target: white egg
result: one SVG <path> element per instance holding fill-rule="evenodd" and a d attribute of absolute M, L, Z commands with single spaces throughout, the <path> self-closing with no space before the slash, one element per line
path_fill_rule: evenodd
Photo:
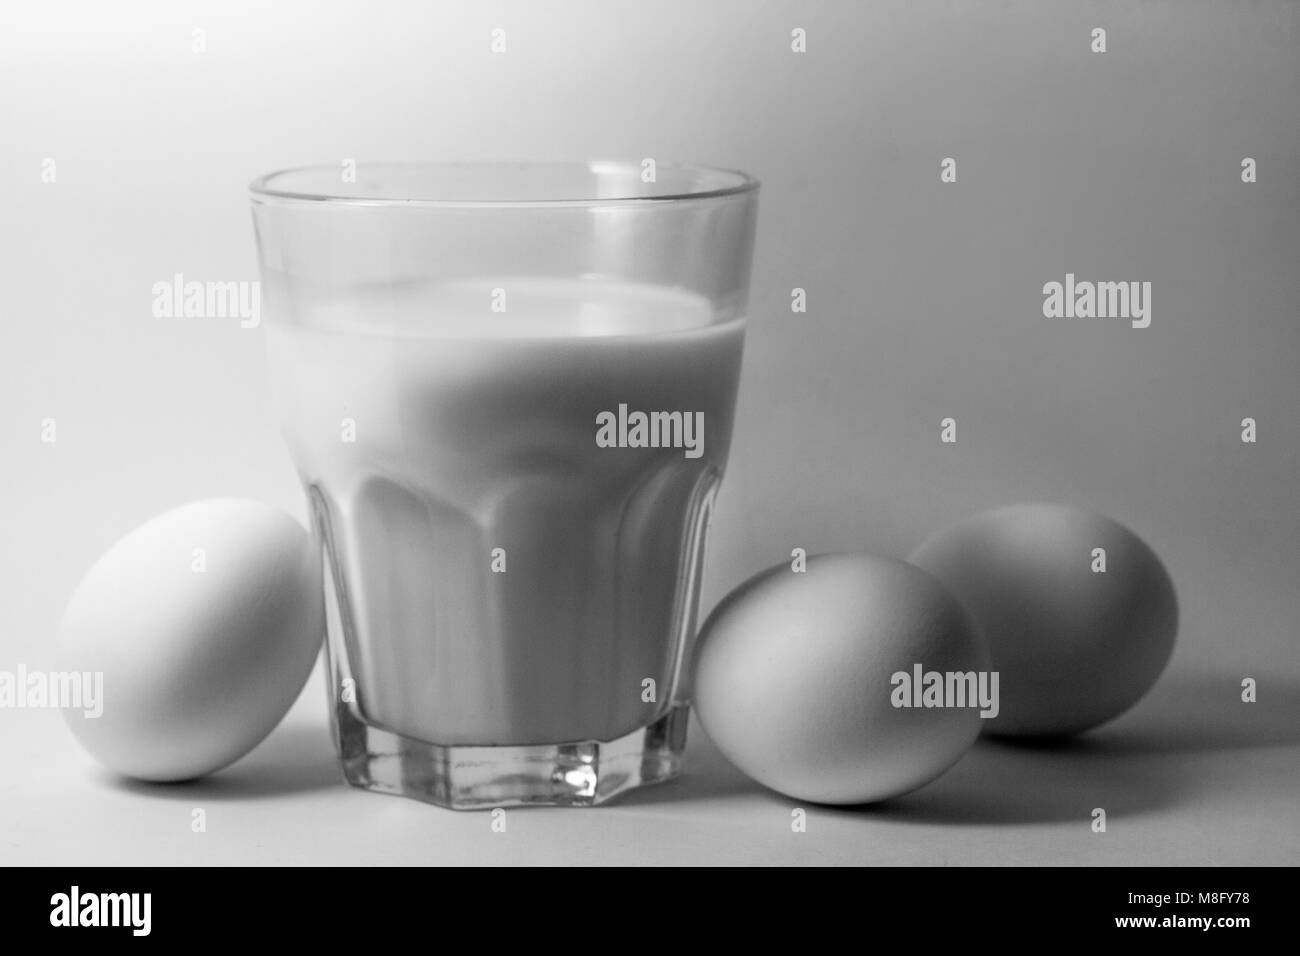
<path fill-rule="evenodd" d="M 723 599 L 704 625 L 697 649 L 694 677 L 695 709 L 705 730 L 729 760 L 764 785 L 797 799 L 836 804 L 876 802 L 922 786 L 956 762 L 979 735 L 981 719 L 977 707 L 895 707 L 898 673 L 971 673 L 988 670 L 986 653 L 957 602 L 934 578 L 900 561 L 867 555 L 811 555 L 803 573 L 784 563 L 752 578 Z"/>
<path fill-rule="evenodd" d="M 985 511 L 929 538 L 909 559 L 942 580 L 964 605 L 988 644 L 993 668 L 999 672 L 1002 700 L 1000 716 L 987 722 L 988 733 L 1052 737 L 1082 732 L 1114 717 L 1135 704 L 1156 681 L 1172 654 L 1178 622 L 1177 602 L 1171 579 L 1153 550 L 1129 529 L 1107 517 L 1065 506 L 1031 503 Z"/>
<path fill-rule="evenodd" d="M 58 669 L 102 676 L 102 713 L 90 717 L 84 708 L 63 710 L 72 732 L 89 753 L 114 771 L 144 780 L 173 781 L 198 777 L 222 768 L 252 749 L 277 725 L 302 689 L 322 643 L 324 622 L 320 556 L 308 533 L 290 515 L 264 504 L 248 500 L 218 499 L 194 502 L 153 518 L 118 541 L 90 568 L 71 597 L 59 632 Z"/>

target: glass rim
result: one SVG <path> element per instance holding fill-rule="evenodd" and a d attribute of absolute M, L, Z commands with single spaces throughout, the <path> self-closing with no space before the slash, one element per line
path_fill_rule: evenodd
<path fill-rule="evenodd" d="M 757 191 L 761 184 L 754 176 L 739 170 L 693 163 L 656 162 L 656 169 L 684 173 L 712 183 L 705 188 L 669 191 L 653 195 L 627 193 L 608 196 L 581 195 L 541 198 L 524 195 L 487 198 L 452 198 L 348 195 L 344 192 L 293 189 L 290 184 L 277 182 L 296 176 L 338 171 L 338 167 L 331 164 L 310 164 L 281 169 L 259 176 L 247 188 L 254 199 L 280 202 L 379 207 L 474 208 L 534 208 L 632 206 L 647 204 L 680 203 L 734 197 Z M 594 176 L 611 172 L 633 173 L 639 178 L 642 167 L 641 160 L 538 161 L 472 160 L 466 161 L 393 162 L 366 163 L 364 168 L 412 171 L 468 169 L 545 169 L 583 171 Z"/>

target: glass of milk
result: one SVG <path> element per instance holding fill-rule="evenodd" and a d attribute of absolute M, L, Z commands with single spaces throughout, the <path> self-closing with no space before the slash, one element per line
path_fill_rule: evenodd
<path fill-rule="evenodd" d="M 744 337 L 759 184 L 741 172 L 649 161 L 325 166 L 274 172 L 251 185 L 269 362 L 283 432 L 305 489 L 325 567 L 329 696 L 334 739 L 346 779 L 355 786 L 462 809 L 529 804 L 590 805 L 678 774 L 688 721 L 689 673 L 706 531 L 728 454 Z"/>

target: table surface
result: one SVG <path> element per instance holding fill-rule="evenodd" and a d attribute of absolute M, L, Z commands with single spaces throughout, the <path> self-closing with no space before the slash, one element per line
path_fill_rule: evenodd
<path fill-rule="evenodd" d="M 891 864 L 986 865 L 1294 864 L 1300 857 L 1300 682 L 1261 679 L 1258 704 L 1242 703 L 1237 676 L 1170 671 L 1138 707 L 1109 725 L 1064 745 L 1037 747 L 982 741 L 939 781 L 891 803 L 864 808 L 833 808 L 799 804 L 757 786 L 728 764 L 695 723 L 683 778 L 596 809 L 511 809 L 503 832 L 494 832 L 488 813 L 449 811 L 412 801 L 353 790 L 342 784 L 333 760 L 319 668 L 284 722 L 244 760 L 202 782 L 159 786 L 125 781 L 101 769 L 77 748 L 56 711 L 14 711 L 7 772 L 0 784 L 0 861 L 9 864 L 110 865 L 364 864 L 435 865 Z M 1106 809 L 1106 833 L 1092 832 L 1093 808 Z M 792 810 L 806 810 L 806 831 L 794 832 Z M 195 808 L 204 810 L 205 831 L 192 829 Z"/>

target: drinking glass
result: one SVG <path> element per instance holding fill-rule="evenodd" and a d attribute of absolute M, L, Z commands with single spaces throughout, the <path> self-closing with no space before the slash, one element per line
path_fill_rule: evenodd
<path fill-rule="evenodd" d="M 269 363 L 281 428 L 306 493 L 323 562 L 331 729 L 345 779 L 355 786 L 463 809 L 529 804 L 590 805 L 679 773 L 688 720 L 690 665 L 706 531 L 728 454 L 744 338 L 758 183 L 743 172 L 646 162 L 394 164 L 299 168 L 265 175 L 251 185 Z"/>

